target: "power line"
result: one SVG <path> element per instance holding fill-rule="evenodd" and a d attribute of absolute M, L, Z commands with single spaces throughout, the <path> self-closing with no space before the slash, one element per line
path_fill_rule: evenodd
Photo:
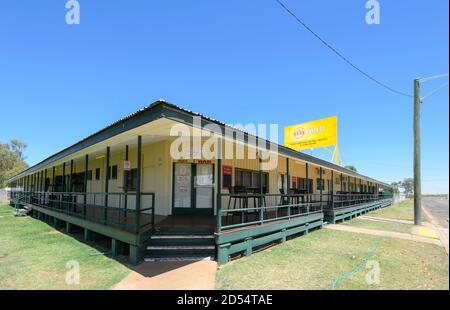
<path fill-rule="evenodd" d="M 378 80 L 373 77 L 367 73 L 351 62 L 348 58 L 343 55 L 332 46 L 323 39 L 314 31 L 307 25 L 288 8 L 284 4 L 284 3 L 279 0 L 275 0 L 284 10 L 294 18 L 297 22 L 318 39 L 322 43 L 339 57 L 356 70 L 366 77 L 380 86 L 396 94 L 410 98 L 413 98 L 413 96 L 409 94 L 397 90 Z"/>
<path fill-rule="evenodd" d="M 448 86 L 449 85 L 448 81 L 447 83 L 441 85 L 431 91 L 431 92 L 424 96 L 420 98 L 421 101 L 425 101 L 423 100 L 427 99 L 434 94 L 438 92 L 442 89 Z"/>

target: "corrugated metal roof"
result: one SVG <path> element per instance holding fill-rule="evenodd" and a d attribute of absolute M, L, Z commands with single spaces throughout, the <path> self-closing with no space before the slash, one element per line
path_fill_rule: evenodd
<path fill-rule="evenodd" d="M 161 105 L 171 108 L 177 111 L 183 112 L 191 115 L 200 117 L 204 120 L 215 123 L 252 136 L 252 134 L 235 127 L 226 124 L 215 119 L 182 107 L 168 102 L 163 99 L 157 101 L 130 114 L 116 121 L 96 132 L 88 136 L 66 148 L 48 157 L 37 164 L 28 168 L 6 181 L 10 182 L 22 175 L 37 170 L 41 165 L 46 165 L 61 158 L 58 156 L 75 148 L 109 130 L 127 122 L 143 114 L 148 111 L 152 110 Z M 389 187 L 390 185 L 360 174 L 316 157 L 304 153 L 298 152 L 294 150 L 278 144 L 276 144 L 281 151 L 286 155 L 297 157 L 299 159 L 307 161 L 311 161 L 345 173 L 354 176 L 370 180 Z M 262 140 L 273 143 L 264 139 Z M 161 117 L 165 117 L 162 114 Z"/>

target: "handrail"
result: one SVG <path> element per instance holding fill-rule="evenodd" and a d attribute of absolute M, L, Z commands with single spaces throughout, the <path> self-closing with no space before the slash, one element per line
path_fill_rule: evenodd
<path fill-rule="evenodd" d="M 25 202 L 61 213 L 85 219 L 90 221 L 102 223 L 106 225 L 117 226 L 128 231 L 139 233 L 143 230 L 147 230 L 147 227 L 154 228 L 155 220 L 155 193 L 149 192 L 141 192 L 138 199 L 149 197 L 137 214 L 136 210 L 133 208 L 132 199 L 126 199 L 123 197 L 137 197 L 137 192 L 66 192 L 33 191 L 29 192 L 21 191 L 15 191 L 13 197 L 23 193 Z M 110 196 L 107 207 L 103 204 L 105 196 Z M 138 216 L 144 219 L 141 222 L 137 221 Z M 105 211 L 108 216 L 104 218 Z M 89 199 L 78 199 L 87 197 Z"/>
<path fill-rule="evenodd" d="M 341 194 L 321 193 L 298 194 L 300 193 L 284 194 L 278 194 L 268 193 L 264 194 L 239 192 L 240 193 L 221 193 L 219 196 L 223 206 L 217 215 L 217 219 L 220 223 L 218 233 L 224 230 L 254 225 L 261 225 L 270 222 L 282 220 L 287 220 L 316 213 L 320 213 L 326 210 L 330 210 L 345 208 L 389 199 L 388 195 L 361 193 L 349 193 Z M 236 223 L 233 222 L 236 216 L 240 216 L 240 220 Z M 231 224 L 228 223 L 231 216 Z M 252 219 L 249 218 L 252 214 Z"/>

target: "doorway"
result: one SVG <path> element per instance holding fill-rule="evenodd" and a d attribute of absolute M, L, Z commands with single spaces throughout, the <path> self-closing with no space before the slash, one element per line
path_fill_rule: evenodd
<path fill-rule="evenodd" d="M 173 184 L 172 215 L 214 215 L 214 164 L 208 163 L 174 163 L 173 168 Z"/>

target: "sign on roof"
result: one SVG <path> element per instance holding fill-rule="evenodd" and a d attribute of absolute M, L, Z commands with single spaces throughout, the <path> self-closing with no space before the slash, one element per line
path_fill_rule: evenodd
<path fill-rule="evenodd" d="M 337 119 L 336 115 L 331 117 L 308 122 L 285 127 L 284 130 L 284 145 L 296 150 L 300 150 L 337 145 Z"/>

